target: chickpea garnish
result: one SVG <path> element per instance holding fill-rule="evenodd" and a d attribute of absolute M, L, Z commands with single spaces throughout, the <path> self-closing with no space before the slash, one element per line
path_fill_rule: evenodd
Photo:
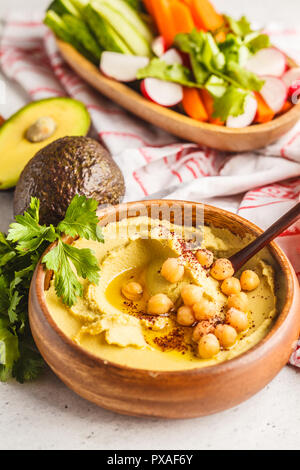
<path fill-rule="evenodd" d="M 203 336 L 200 340 L 198 346 L 198 352 L 200 357 L 204 359 L 209 359 L 219 353 L 220 349 L 220 344 L 217 338 L 214 334 L 210 334 Z"/>
<path fill-rule="evenodd" d="M 190 306 L 192 306 L 198 302 L 202 299 L 203 291 L 204 290 L 200 287 L 195 285 L 185 285 L 181 291 L 181 296 L 185 305 Z"/>
<path fill-rule="evenodd" d="M 213 253 L 210 251 L 205 249 L 201 249 L 197 251 L 196 254 L 197 259 L 202 266 L 202 267 L 206 268 L 210 268 L 213 263 L 214 257 Z"/>
<path fill-rule="evenodd" d="M 183 306 L 179 308 L 177 312 L 177 321 L 180 325 L 185 326 L 192 326 L 195 322 L 196 321 L 195 318 L 194 313 L 192 308 L 188 306 Z"/>
<path fill-rule="evenodd" d="M 136 301 L 140 299 L 141 298 L 143 294 L 143 290 L 142 286 L 138 283 L 132 281 L 123 286 L 121 290 L 123 295 L 123 296 L 132 301 Z"/>
<path fill-rule="evenodd" d="M 192 338 L 194 342 L 199 342 L 200 338 L 205 335 L 207 335 L 214 332 L 215 327 L 214 326 L 211 321 L 201 321 L 194 327 L 193 331 Z"/>
<path fill-rule="evenodd" d="M 234 270 L 232 264 L 229 259 L 223 258 L 221 258 L 216 260 L 212 266 L 210 273 L 213 278 L 219 281 L 222 281 L 233 276 L 234 274 Z"/>
<path fill-rule="evenodd" d="M 229 277 L 222 282 L 221 289 L 224 294 L 228 296 L 232 295 L 233 294 L 238 294 L 240 291 L 241 293 L 241 287 L 240 282 L 237 278 L 233 277 Z"/>
<path fill-rule="evenodd" d="M 227 311 L 226 318 L 226 322 L 234 328 L 239 332 L 241 332 L 247 330 L 249 325 L 248 318 L 247 314 L 235 308 L 231 308 Z"/>
<path fill-rule="evenodd" d="M 228 308 L 234 308 L 243 312 L 247 311 L 248 309 L 248 299 L 247 294 L 243 293 L 245 292 L 241 292 L 238 294 L 233 294 L 228 297 L 227 304 Z"/>
<path fill-rule="evenodd" d="M 215 334 L 219 341 L 222 347 L 226 348 L 230 348 L 236 342 L 237 338 L 237 334 L 236 329 L 229 325 L 220 324 L 216 326 L 215 333 Z"/>
<path fill-rule="evenodd" d="M 184 274 L 184 268 L 183 266 L 179 264 L 179 262 L 177 258 L 168 258 L 163 264 L 161 270 L 161 275 L 168 281 L 172 283 L 174 283 L 178 282 L 183 278 Z"/>
<path fill-rule="evenodd" d="M 254 271 L 250 270 L 244 270 L 240 278 L 240 281 L 242 289 L 246 291 L 252 291 L 257 288 L 260 283 L 260 281 L 259 277 Z"/>
<path fill-rule="evenodd" d="M 203 298 L 202 298 L 200 302 L 196 303 L 193 307 L 194 312 L 196 320 L 200 321 L 213 319 L 216 315 L 216 310 L 215 305 L 211 302 Z"/>
<path fill-rule="evenodd" d="M 164 294 L 156 294 L 150 298 L 148 302 L 147 309 L 148 314 L 155 315 L 162 315 L 168 313 L 171 308 L 173 307 L 173 303 L 170 299 L 169 297 Z"/>

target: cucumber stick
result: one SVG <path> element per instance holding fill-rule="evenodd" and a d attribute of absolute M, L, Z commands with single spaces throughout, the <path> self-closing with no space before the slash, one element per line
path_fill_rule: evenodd
<path fill-rule="evenodd" d="M 123 19 L 129 22 L 135 29 L 147 42 L 151 43 L 153 39 L 153 36 L 149 28 L 143 21 L 139 15 L 126 1 L 122 0 L 94 0 L 98 3 L 102 3 L 105 4 L 117 12 L 125 18 Z"/>
<path fill-rule="evenodd" d="M 73 37 L 77 37 L 77 40 L 81 42 L 84 48 L 92 54 L 99 63 L 103 50 L 98 44 L 96 40 L 92 34 L 87 24 L 81 19 L 68 14 L 69 15 L 63 15 L 62 19 L 66 25 L 70 33 Z"/>
<path fill-rule="evenodd" d="M 132 55 L 133 52 L 98 11 L 98 10 L 94 8 L 92 4 L 88 3 L 83 12 L 84 17 L 88 24 L 91 29 L 95 35 L 99 43 L 104 50 L 109 51 Z"/>
<path fill-rule="evenodd" d="M 58 15 L 55 11 L 48 10 L 45 17 L 44 22 L 56 35 L 57 37 L 66 42 L 69 43 L 76 49 L 84 56 L 93 63 L 97 64 L 99 63 L 99 59 L 98 55 L 96 56 L 84 47 L 82 43 L 79 39 L 77 34 L 74 36 L 65 22 Z"/>
<path fill-rule="evenodd" d="M 71 0 L 54 0 L 50 5 L 48 9 L 48 11 L 53 11 L 60 17 L 65 14 L 69 14 L 76 17 L 80 17 L 80 14 L 78 9 L 76 8 Z"/>
<path fill-rule="evenodd" d="M 101 0 L 95 0 L 91 2 L 92 8 L 118 33 L 135 55 L 151 57 L 151 49 L 150 45 L 124 17 L 121 13 L 114 9 L 110 5 L 110 0 L 109 3 Z"/>

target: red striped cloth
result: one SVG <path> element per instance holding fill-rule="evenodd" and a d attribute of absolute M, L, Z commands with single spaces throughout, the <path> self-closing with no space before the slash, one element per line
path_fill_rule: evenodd
<path fill-rule="evenodd" d="M 275 143 L 266 148 L 256 152 L 236 154 L 226 154 L 179 140 L 129 114 L 87 86 L 65 63 L 58 52 L 53 35 L 40 21 L 40 16 L 30 17 L 20 13 L 6 21 L 1 40 L 0 51 L 0 66 L 3 72 L 9 79 L 14 80 L 27 92 L 29 99 L 36 100 L 48 97 L 69 95 L 85 103 L 91 115 L 95 131 L 106 146 L 124 173 L 127 187 L 126 200 L 138 200 L 168 187 L 177 188 L 167 197 L 177 199 L 193 200 L 210 203 L 238 213 L 264 228 L 270 225 L 273 221 L 290 208 L 299 200 L 300 188 L 300 122 L 285 136 Z M 271 26 L 267 29 L 273 43 L 286 52 L 300 63 L 300 30 L 288 30 Z M 300 279 L 300 224 L 295 224 L 277 240 L 289 257 Z M 300 367 L 300 342 L 291 359 L 291 363 Z"/>

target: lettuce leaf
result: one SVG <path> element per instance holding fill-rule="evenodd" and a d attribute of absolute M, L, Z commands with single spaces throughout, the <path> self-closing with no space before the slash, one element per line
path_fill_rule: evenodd
<path fill-rule="evenodd" d="M 214 103 L 214 107 L 213 118 L 219 118 L 223 121 L 226 121 L 229 116 L 233 116 L 235 117 L 243 114 L 245 107 L 245 101 L 250 92 L 231 86 L 229 86 L 224 94 L 219 98 L 215 98 Z"/>
<path fill-rule="evenodd" d="M 137 74 L 137 79 L 143 79 L 149 77 L 172 82 L 180 84 L 184 86 L 191 87 L 197 87 L 202 88 L 193 79 L 191 71 L 187 68 L 180 64 L 175 64 L 171 65 L 158 58 L 153 58 L 147 66 L 139 70 Z"/>

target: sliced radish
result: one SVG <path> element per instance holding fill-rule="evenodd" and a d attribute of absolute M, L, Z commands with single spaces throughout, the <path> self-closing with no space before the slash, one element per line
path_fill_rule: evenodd
<path fill-rule="evenodd" d="M 260 92 L 261 95 L 271 109 L 277 114 L 282 108 L 287 98 L 287 87 L 283 80 L 276 77 L 270 76 L 264 76 L 260 78 L 262 78 L 265 82 Z"/>
<path fill-rule="evenodd" d="M 161 56 L 161 59 L 169 65 L 180 64 L 182 65 L 183 64 L 183 60 L 181 55 L 180 54 L 176 49 L 172 48 L 173 49 L 170 49 Z"/>
<path fill-rule="evenodd" d="M 149 58 L 113 52 L 107 51 L 102 53 L 100 65 L 100 69 L 105 76 L 106 76 L 122 82 L 128 82 L 136 80 L 137 73 L 140 68 L 146 67 L 149 63 Z"/>
<path fill-rule="evenodd" d="M 152 50 L 154 54 L 158 57 L 161 57 L 167 50 L 167 45 L 166 41 L 163 36 L 159 36 L 155 38 L 152 43 Z"/>
<path fill-rule="evenodd" d="M 230 115 L 226 122 L 226 126 L 228 127 L 235 128 L 242 128 L 250 126 L 253 122 L 255 118 L 257 110 L 257 102 L 254 96 L 253 95 L 249 95 L 246 99 L 244 113 L 236 117 Z"/>
<path fill-rule="evenodd" d="M 178 104 L 182 101 L 183 97 L 183 89 L 181 85 L 153 78 L 145 78 L 141 83 L 141 90 L 144 96 L 155 103 L 165 107 L 170 107 L 174 106 Z"/>
<path fill-rule="evenodd" d="M 289 98 L 292 98 L 295 93 L 297 94 L 300 90 L 300 68 L 292 68 L 287 72 L 283 75 L 282 79 L 285 83 L 288 88 L 288 94 Z"/>
<path fill-rule="evenodd" d="M 265 48 L 267 49 L 262 49 L 249 59 L 246 65 L 246 69 L 260 76 L 262 75 L 266 75 L 278 77 L 282 76 L 286 70 L 287 62 L 286 56 L 282 52 L 277 49 L 273 48 Z"/>

